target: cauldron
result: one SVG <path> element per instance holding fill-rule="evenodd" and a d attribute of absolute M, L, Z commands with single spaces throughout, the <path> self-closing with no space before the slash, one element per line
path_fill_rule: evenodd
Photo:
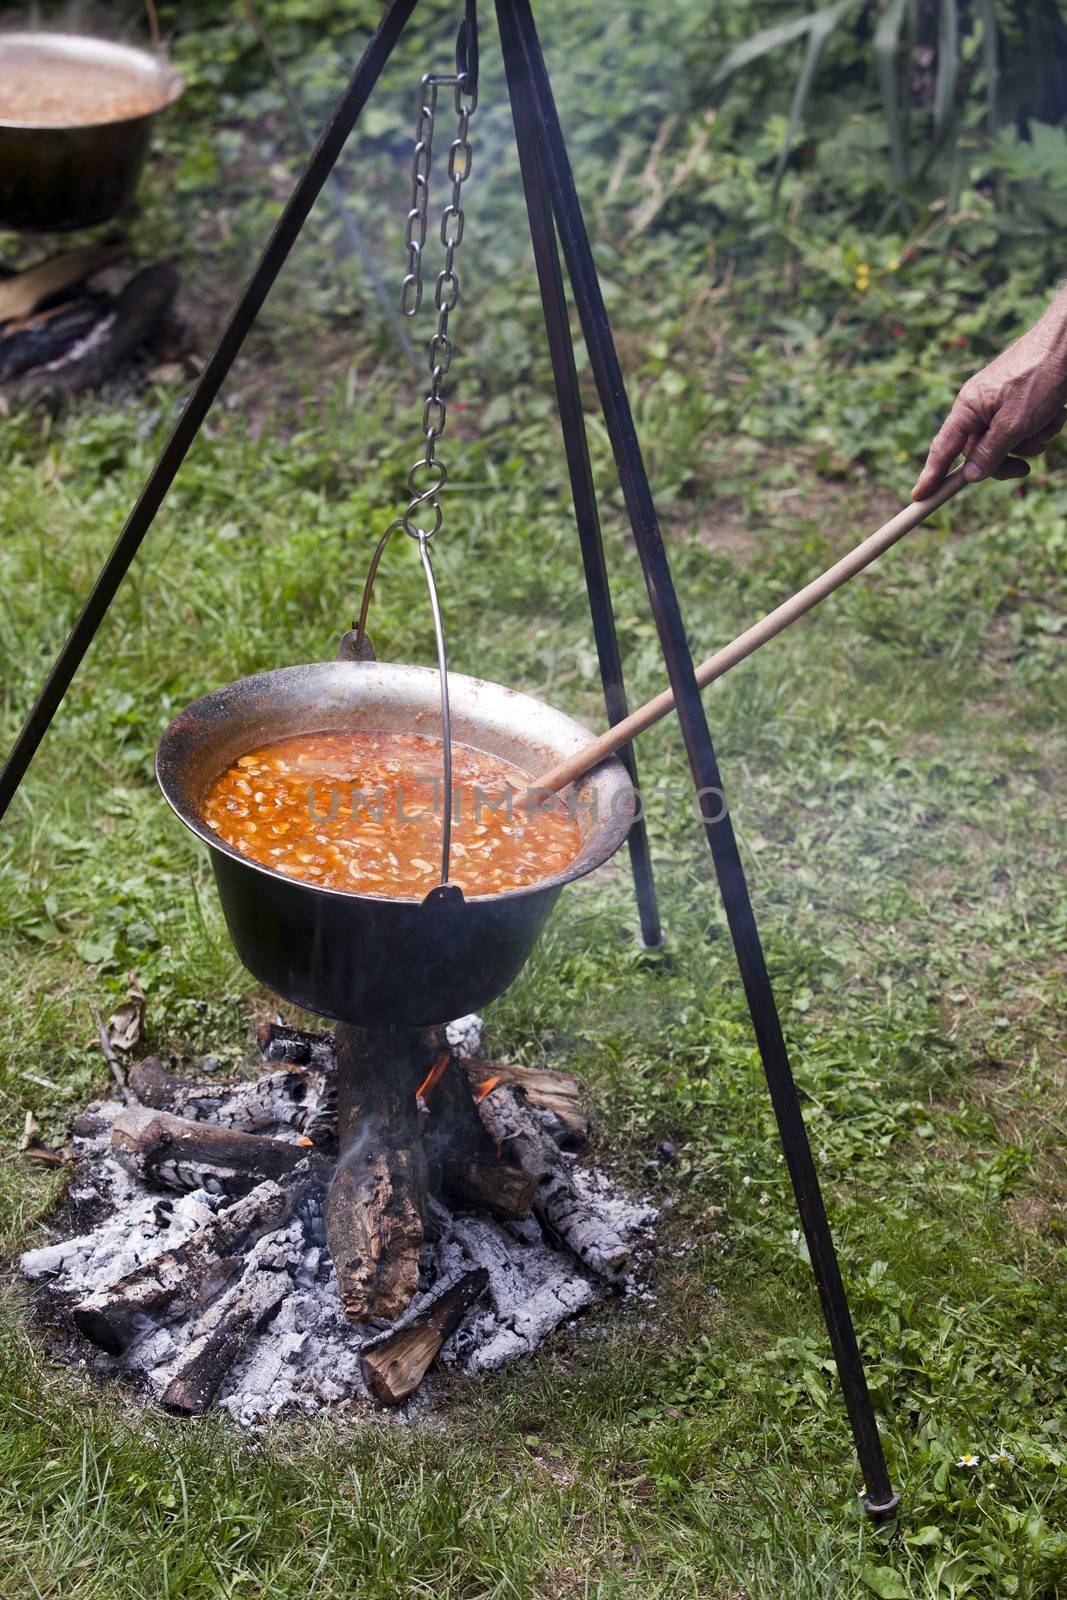
<path fill-rule="evenodd" d="M 36 125 L 0 117 L 0 227 L 41 231 L 66 230 L 92 226 L 112 218 L 134 194 L 157 115 L 184 93 L 184 79 L 165 59 L 140 49 L 85 35 L 47 32 L 0 32 L 0 62 L 27 78 L 51 64 L 61 63 L 72 72 L 82 69 L 104 84 L 112 81 L 117 88 L 142 90 L 151 107 L 140 114 L 86 124 Z"/>
<path fill-rule="evenodd" d="M 604 761 L 569 791 L 580 836 L 580 851 L 564 870 L 530 887 L 467 899 L 458 887 L 444 884 L 422 899 L 399 899 L 324 888 L 276 873 L 228 846 L 202 819 L 202 802 L 211 782 L 239 756 L 268 743 L 301 733 L 360 729 L 441 737 L 438 672 L 409 665 L 347 660 L 282 668 L 244 678 L 206 695 L 180 713 L 162 735 L 155 768 L 164 796 L 178 816 L 208 847 L 229 932 L 244 966 L 274 992 L 316 1014 L 364 1026 L 425 1026 L 474 1011 L 502 993 L 518 975 L 564 885 L 598 868 L 620 847 L 630 829 L 636 799 L 628 774 L 617 756 Z M 448 675 L 453 739 L 509 761 L 533 775 L 548 769 L 592 739 L 588 729 L 542 701 L 491 682 L 452 673 Z"/>

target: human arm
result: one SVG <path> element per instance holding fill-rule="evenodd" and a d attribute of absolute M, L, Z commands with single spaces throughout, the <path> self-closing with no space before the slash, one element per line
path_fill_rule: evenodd
<path fill-rule="evenodd" d="M 927 460 L 912 492 L 914 500 L 925 498 L 937 488 L 960 453 L 966 457 L 964 476 L 971 482 L 990 475 L 1000 478 L 1024 477 L 1030 470 L 1024 458 L 1039 454 L 1065 424 L 1067 395 L 1067 291 L 1064 287 L 1035 326 L 963 385 L 947 418 L 932 443 Z"/>

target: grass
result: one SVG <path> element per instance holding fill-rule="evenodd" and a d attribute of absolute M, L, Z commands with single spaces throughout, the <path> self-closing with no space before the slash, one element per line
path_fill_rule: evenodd
<path fill-rule="evenodd" d="M 0 1593 L 14 1597 L 494 1597 L 1055 1596 L 1067 1589 L 1064 1476 L 1063 974 L 1067 935 L 1062 836 L 1064 483 L 1052 472 L 1023 489 L 982 485 L 708 695 L 708 707 L 904 1513 L 895 1528 L 876 1532 L 863 1517 L 848 1434 L 737 978 L 673 724 L 652 731 L 640 748 L 668 947 L 661 957 L 639 952 L 625 858 L 565 896 L 522 979 L 488 1013 L 494 1050 L 580 1073 L 598 1114 L 603 1158 L 666 1204 L 653 1307 L 601 1314 L 491 1381 L 453 1382 L 435 1419 L 409 1428 L 345 1417 L 283 1422 L 251 1439 L 212 1419 L 179 1424 L 93 1383 L 32 1333 L 14 1274 L 2 1318 Z M 15 1152 L 27 1109 L 53 1141 L 105 1078 L 90 1021 L 136 971 L 148 994 L 151 1049 L 245 1060 L 257 992 L 229 947 L 203 858 L 161 805 L 150 772 L 157 734 L 177 709 L 210 686 L 261 667 L 328 656 L 350 615 L 372 541 L 396 508 L 415 435 L 415 398 L 371 309 L 359 316 L 325 216 L 310 233 L 169 499 L 7 821 L 0 844 L 1 917 L 8 963 L 0 1073 L 0 1214 L 12 1262 L 59 1197 L 62 1182 Z M 597 187 L 609 112 L 582 119 L 587 80 L 563 72 L 561 87 L 679 588 L 694 646 L 710 651 L 841 552 L 902 498 L 953 377 L 939 363 L 797 345 L 784 311 L 796 260 L 691 308 L 697 248 L 675 221 L 627 248 Z M 478 192 L 473 179 L 462 359 L 445 455 L 454 472 L 438 559 L 453 665 L 525 688 L 599 725 L 601 710 L 590 630 L 493 56 L 488 51 Z M 0 422 L 0 648 L 5 736 L 12 734 L 160 445 L 178 393 L 148 386 L 87 400 L 56 421 L 16 415 Z M 245 271 L 287 166 L 267 84 L 226 24 L 180 41 L 201 86 L 170 132 L 134 230 L 139 249 L 177 254 L 192 298 L 220 306 Z M 634 701 L 661 688 L 662 667 L 601 426 L 590 434 L 628 676 Z M 433 645 L 416 563 L 397 549 L 381 572 L 372 629 L 383 656 L 427 662 Z M 389 262 L 399 259 L 381 212 L 404 205 L 391 123 L 419 57 L 413 43 L 388 84 L 358 198 Z M 545 37 L 588 24 L 588 11 L 547 7 Z M 638 207 L 653 182 L 633 159 L 618 204 Z M 858 301 L 843 290 L 826 315 L 846 327 Z"/>

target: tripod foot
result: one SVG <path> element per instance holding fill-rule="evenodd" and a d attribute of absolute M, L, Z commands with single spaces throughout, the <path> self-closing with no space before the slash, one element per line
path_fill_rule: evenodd
<path fill-rule="evenodd" d="M 872 1519 L 878 1522 L 882 1522 L 890 1519 L 895 1515 L 901 1503 L 901 1495 L 894 1492 L 886 1502 L 875 1502 L 866 1496 L 863 1501 L 863 1508 Z"/>

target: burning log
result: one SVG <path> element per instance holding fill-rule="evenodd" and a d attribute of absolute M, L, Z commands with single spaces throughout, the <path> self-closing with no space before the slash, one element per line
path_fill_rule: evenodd
<path fill-rule="evenodd" d="M 194 1083 L 169 1072 L 152 1056 L 132 1067 L 128 1086 L 144 1105 L 194 1120 L 208 1119 L 228 1128 L 246 1132 L 263 1132 L 287 1127 L 304 1134 L 317 1144 L 336 1133 L 336 1115 L 333 1092 L 327 1087 L 322 1073 L 290 1065 L 255 1079 L 214 1084 Z"/>
<path fill-rule="evenodd" d="M 275 1247 L 270 1235 L 248 1257 L 247 1264 L 237 1283 L 211 1304 L 190 1330 L 191 1353 L 187 1355 L 161 1396 L 161 1404 L 167 1409 L 187 1415 L 200 1415 L 209 1407 L 225 1376 L 251 1337 L 269 1320 L 293 1286 L 287 1269 L 289 1248 L 283 1237 Z"/>
<path fill-rule="evenodd" d="M 209 1193 L 244 1194 L 265 1178 L 277 1178 L 290 1173 L 306 1156 L 312 1142 L 304 1137 L 296 1142 L 238 1131 L 209 1122 L 190 1120 L 146 1106 L 127 1107 L 113 1121 L 111 1143 L 117 1159 L 131 1172 L 148 1182 L 180 1190 L 204 1187 Z"/>
<path fill-rule="evenodd" d="M 484 1293 L 489 1283 L 489 1272 L 484 1268 L 479 1268 L 464 1275 L 423 1313 L 404 1327 L 362 1348 L 361 1369 L 368 1390 L 379 1403 L 386 1406 L 398 1404 L 416 1390 L 448 1338 L 457 1328 L 470 1308 Z"/>
<path fill-rule="evenodd" d="M 84 1336 L 113 1355 L 123 1352 L 154 1320 L 184 1316 L 223 1287 L 241 1265 L 235 1250 L 284 1225 L 309 1188 L 325 1179 L 321 1167 L 308 1160 L 306 1172 L 294 1171 L 296 1182 L 283 1188 L 271 1179 L 260 1183 L 247 1194 L 216 1214 L 184 1242 L 81 1301 L 73 1309 L 73 1321 Z"/>
<path fill-rule="evenodd" d="M 528 1215 L 538 1181 L 499 1159 L 496 1148 L 477 1111 L 469 1082 L 453 1052 L 445 1047 L 420 1090 L 420 1098 L 429 1104 L 429 1116 L 422 1134 L 432 1177 L 449 1197 L 464 1204 L 489 1210 L 492 1214 L 506 1220 L 520 1220 Z"/>
<path fill-rule="evenodd" d="M 538 1183 L 532 1208 L 540 1220 L 577 1258 L 599 1275 L 615 1281 L 624 1275 L 631 1259 L 631 1249 L 604 1221 L 575 1184 L 567 1164 L 555 1142 L 523 1102 L 517 1089 L 500 1081 L 479 1098 L 478 1109 L 487 1130 L 504 1155 L 515 1161 L 522 1170 L 537 1177 Z"/>
<path fill-rule="evenodd" d="M 326 1202 L 326 1239 L 337 1275 L 344 1314 L 353 1322 L 400 1316 L 417 1290 L 427 1195 L 427 1167 L 420 1136 L 417 1093 L 442 1053 L 443 1035 L 439 1029 L 367 1029 L 341 1024 L 336 1034 L 339 1160 Z"/>
<path fill-rule="evenodd" d="M 590 1119 L 581 1106 L 579 1085 L 575 1079 L 562 1073 L 511 1065 L 506 1063 L 470 1058 L 462 1063 L 476 1092 L 489 1080 L 501 1081 L 521 1089 L 526 1101 L 547 1114 L 547 1120 L 557 1144 L 581 1147 L 588 1142 L 590 1135 Z"/>

